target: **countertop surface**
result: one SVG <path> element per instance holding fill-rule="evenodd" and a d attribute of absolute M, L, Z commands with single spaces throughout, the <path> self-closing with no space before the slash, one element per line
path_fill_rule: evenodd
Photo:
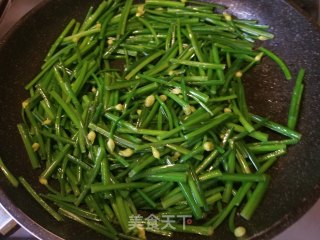
<path fill-rule="evenodd" d="M 301 218 L 295 223 L 283 232 L 272 240 L 299 240 L 303 239 L 310 240 L 316 240 L 320 239 L 320 200 L 318 200 L 316 204 Z M 0 17 L 0 38 L 11 28 L 13 24 L 32 8 L 44 0 L 13 0 L 8 7 L 2 19 Z M 307 13 L 317 21 L 319 21 L 320 12 L 319 7 L 320 0 L 295 0 L 296 4 L 306 11 Z M 6 237 L 0 236 L 0 239 L 9 239 L 7 240 L 19 239 L 23 240 L 28 239 L 34 239 L 29 233 L 22 228 L 16 228 L 13 233 Z"/>

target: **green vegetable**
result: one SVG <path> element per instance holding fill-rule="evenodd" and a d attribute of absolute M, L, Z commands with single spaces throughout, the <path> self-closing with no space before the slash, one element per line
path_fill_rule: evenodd
<path fill-rule="evenodd" d="M 267 49 L 262 47 L 260 47 L 259 50 L 264 53 L 273 60 L 277 63 L 283 72 L 287 80 L 291 80 L 292 76 L 290 71 L 286 64 L 285 64 L 283 60 L 276 55 L 274 53 Z"/>
<path fill-rule="evenodd" d="M 61 216 L 52 208 L 41 198 L 31 186 L 23 177 L 19 177 L 19 180 L 21 184 L 25 189 L 40 205 L 53 217 L 58 221 L 62 221 L 63 220 Z"/>
<path fill-rule="evenodd" d="M 66 217 L 71 219 L 92 229 L 111 239 L 118 239 L 118 237 L 114 234 L 106 229 L 103 225 L 97 224 L 97 223 L 86 219 L 72 212 L 67 210 L 63 207 L 60 207 L 58 212 Z"/>
<path fill-rule="evenodd" d="M 305 74 L 305 70 L 304 69 L 300 69 L 297 77 L 291 99 L 288 117 L 288 127 L 291 129 L 295 129 L 295 127 L 297 123 L 299 114 L 299 110 L 304 87 L 303 80 Z"/>
<path fill-rule="evenodd" d="M 304 69 L 299 72 L 291 102 L 287 127 L 250 112 L 246 99 L 243 81 L 245 74 L 266 56 L 277 62 L 288 80 L 292 75 L 282 59 L 264 47 L 256 47 L 255 39 L 268 40 L 274 37 L 266 25 L 259 25 L 257 21 L 237 19 L 226 13 L 220 13 L 223 6 L 204 2 L 147 0 L 136 5 L 133 1 L 105 0 L 96 9 L 90 8 L 83 22 L 71 21 L 50 48 L 39 74 L 24 88 L 30 91 L 30 97 L 23 102 L 22 123 L 17 125 L 32 167 L 42 169 L 39 180 L 50 192 L 38 195 L 23 178 L 19 178 L 21 183 L 41 205 L 59 221 L 63 218 L 42 200 L 46 199 L 59 207 L 59 213 L 90 228 L 111 239 L 144 239 L 146 231 L 169 237 L 176 231 L 211 236 L 214 230 L 228 219 L 229 228 L 233 233 L 238 216 L 250 219 L 265 194 L 270 178 L 267 172 L 288 147 L 299 142 L 302 135 L 294 130 L 298 121 L 299 107 L 302 98 Z M 147 218 L 137 219 L 141 209 L 159 218 L 172 214 L 174 222 L 171 229 L 159 221 L 160 229 L 151 229 Z M 5 175 L 15 187 L 19 184 L 0 159 L 0 166 Z M 278 140 L 268 140 L 270 130 L 285 138 Z M 186 219 L 178 218 L 186 214 L 195 224 L 186 224 Z"/>
<path fill-rule="evenodd" d="M 265 192 L 266 192 L 269 182 L 269 178 L 264 182 L 259 182 L 256 187 L 249 200 L 244 207 L 240 214 L 241 214 L 242 217 L 248 220 L 250 220 L 251 217 L 253 213 L 258 206 L 262 199 Z"/>
<path fill-rule="evenodd" d="M 0 168 L 3 173 L 8 180 L 14 187 L 18 187 L 19 183 L 15 176 L 11 173 L 2 160 L 0 156 Z"/>

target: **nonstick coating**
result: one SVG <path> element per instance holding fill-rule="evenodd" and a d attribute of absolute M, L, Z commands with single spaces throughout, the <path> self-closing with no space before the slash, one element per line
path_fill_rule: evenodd
<path fill-rule="evenodd" d="M 271 32 L 276 34 L 276 39 L 263 43 L 286 61 L 295 75 L 300 67 L 306 68 L 305 89 L 300 120 L 298 128 L 303 135 L 301 143 L 289 149 L 288 154 L 280 159 L 269 173 L 272 177 L 271 185 L 263 202 L 250 222 L 238 222 L 238 224 L 245 225 L 250 239 L 270 239 L 295 221 L 313 205 L 320 195 L 319 185 L 320 181 L 320 128 L 319 120 L 320 92 L 320 32 L 318 28 L 287 2 L 279 0 L 264 0 L 260 1 L 252 0 L 219 1 L 230 7 L 228 11 L 242 18 L 257 19 L 263 24 L 271 25 Z M 96 5 L 100 0 L 93 1 L 81 0 L 54 0 L 46 1 L 35 9 L 18 23 L 14 30 L 0 42 L 0 154 L 16 177 L 22 175 L 34 185 L 36 190 L 40 192 L 45 190 L 38 182 L 39 171 L 32 171 L 16 127 L 17 123 L 21 121 L 20 112 L 21 103 L 27 96 L 23 86 L 34 77 L 39 70 L 43 59 L 50 46 L 69 20 L 74 17 L 81 21 L 90 5 Z M 21 187 L 14 189 L 8 183 L 1 174 L 0 185 L 0 201 L 16 220 L 34 234 L 43 239 L 56 239 L 60 237 L 67 239 L 104 239 L 101 236 L 86 228 L 68 220 L 61 224 L 52 219 Z M 288 106 L 294 81 L 286 81 L 277 66 L 267 58 L 245 78 L 246 91 L 251 112 L 270 117 L 273 120 L 285 124 L 287 119 Z M 233 239 L 232 235 L 224 227 L 220 227 L 210 239 Z M 201 236 L 189 236 L 180 234 L 175 235 L 174 239 L 206 239 Z M 156 239 L 155 235 L 150 238 Z"/>

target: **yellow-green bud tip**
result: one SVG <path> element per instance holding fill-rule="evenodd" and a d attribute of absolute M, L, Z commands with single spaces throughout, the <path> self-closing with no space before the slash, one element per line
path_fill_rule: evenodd
<path fill-rule="evenodd" d="M 155 97 L 153 95 L 149 95 L 145 100 L 145 105 L 146 107 L 150 107 L 154 104 L 155 100 Z"/>
<path fill-rule="evenodd" d="M 87 138 L 91 144 L 95 141 L 96 135 L 97 134 L 93 131 L 90 131 L 87 136 Z"/>
<path fill-rule="evenodd" d="M 112 45 L 114 40 L 112 39 L 114 38 L 109 38 L 107 41 L 108 46 L 109 45 Z"/>
<path fill-rule="evenodd" d="M 237 71 L 235 74 L 236 77 L 241 78 L 243 75 L 242 71 Z"/>
<path fill-rule="evenodd" d="M 34 152 L 38 151 L 39 147 L 40 149 L 40 144 L 36 142 L 32 144 L 32 148 Z"/>
<path fill-rule="evenodd" d="M 144 240 L 148 239 L 146 237 L 145 229 L 142 224 L 137 224 L 138 235 L 139 239 Z"/>
<path fill-rule="evenodd" d="M 260 54 L 259 52 L 259 54 L 255 56 L 254 60 L 257 62 L 258 62 L 262 59 L 263 55 L 262 51 Z"/>
<path fill-rule="evenodd" d="M 204 150 L 207 151 L 212 151 L 214 148 L 214 144 L 213 143 L 208 141 L 209 142 L 205 142 L 203 145 Z"/>
<path fill-rule="evenodd" d="M 40 177 L 39 180 L 40 184 L 45 185 L 49 184 L 48 183 L 47 179 L 43 177 Z"/>
<path fill-rule="evenodd" d="M 116 105 L 115 108 L 117 111 L 123 111 L 124 109 L 124 105 L 119 103 L 119 104 Z"/>
<path fill-rule="evenodd" d="M 160 159 L 160 153 L 155 147 L 151 146 L 153 157 L 157 159 Z"/>
<path fill-rule="evenodd" d="M 224 113 L 231 113 L 233 111 L 229 108 L 224 108 Z"/>
<path fill-rule="evenodd" d="M 44 125 L 50 125 L 52 122 L 52 120 L 48 118 L 46 119 L 41 123 Z"/>
<path fill-rule="evenodd" d="M 189 105 L 188 105 L 184 107 L 183 110 L 186 115 L 190 115 L 192 112 L 192 107 Z"/>
<path fill-rule="evenodd" d="M 239 238 L 244 237 L 246 233 L 246 229 L 244 227 L 240 226 L 236 228 L 235 227 L 234 233 L 235 237 Z"/>
<path fill-rule="evenodd" d="M 25 108 L 27 107 L 29 103 L 29 99 L 27 99 L 23 101 L 22 104 L 23 109 L 27 109 Z"/>
<path fill-rule="evenodd" d="M 171 88 L 171 93 L 172 93 L 176 95 L 181 94 L 181 92 L 182 92 L 180 88 L 173 88 L 172 90 Z"/>
<path fill-rule="evenodd" d="M 113 153 L 115 148 L 115 144 L 114 140 L 110 138 L 107 143 L 108 148 L 111 153 Z"/>
<path fill-rule="evenodd" d="M 232 16 L 226 12 L 224 12 L 223 15 L 226 21 L 231 21 L 232 20 Z"/>
<path fill-rule="evenodd" d="M 144 4 L 139 4 L 141 5 L 138 5 L 136 13 L 136 16 L 139 17 L 143 16 L 145 11 L 144 8 Z"/>
<path fill-rule="evenodd" d="M 174 161 L 175 160 L 178 160 L 180 158 L 181 154 L 181 153 L 176 151 L 173 156 Z"/>
<path fill-rule="evenodd" d="M 160 98 L 163 102 L 167 100 L 167 96 L 165 95 L 160 95 Z"/>
<path fill-rule="evenodd" d="M 269 39 L 268 38 L 264 36 L 260 36 L 257 38 L 261 41 L 265 41 Z"/>
<path fill-rule="evenodd" d="M 129 157 L 133 155 L 134 151 L 132 149 L 128 148 L 125 149 L 120 151 L 119 150 L 119 155 L 125 157 Z"/>

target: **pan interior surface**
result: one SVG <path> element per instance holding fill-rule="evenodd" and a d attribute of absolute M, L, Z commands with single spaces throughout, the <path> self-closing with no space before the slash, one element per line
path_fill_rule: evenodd
<path fill-rule="evenodd" d="M 241 18 L 252 19 L 257 19 L 263 24 L 269 25 L 276 38 L 263 44 L 282 57 L 295 75 L 301 67 L 306 68 L 305 90 L 298 129 L 303 135 L 301 143 L 289 149 L 287 156 L 281 157 L 269 173 L 272 178 L 271 185 L 261 205 L 250 222 L 239 222 L 237 223 L 246 226 L 250 239 L 269 239 L 284 229 L 299 218 L 319 198 L 320 166 L 318 159 L 320 140 L 320 119 L 317 115 L 320 111 L 320 86 L 318 82 L 320 78 L 320 30 L 286 2 L 277 0 L 261 1 L 250 0 L 236 1 L 226 0 L 219 3 L 229 7 L 228 11 Z M 82 21 L 90 5 L 97 6 L 101 0 L 84 1 L 80 3 L 76 0 L 58 0 L 45 2 L 21 20 L 10 34 L 0 41 L 0 115 L 0 153 L 10 170 L 17 176 L 24 176 L 40 193 L 46 190 L 37 182 L 41 170 L 34 171 L 31 168 L 16 126 L 21 120 L 21 103 L 27 96 L 24 86 L 39 72 L 44 57 L 53 42 L 71 18 Z M 13 216 L 19 222 L 40 238 L 45 239 L 104 239 L 100 235 L 72 221 L 66 221 L 61 224 L 52 219 L 21 187 L 14 189 L 1 177 L 0 182 L 0 201 Z M 246 92 L 251 112 L 265 116 L 280 123 L 285 124 L 294 81 L 286 81 L 277 66 L 268 59 L 264 59 L 262 63 L 253 69 L 245 79 Z M 227 231 L 227 226 L 221 226 L 210 239 L 234 239 L 233 235 Z M 176 239 L 206 239 L 202 236 L 175 234 Z M 149 239 L 162 239 L 153 234 Z"/>

